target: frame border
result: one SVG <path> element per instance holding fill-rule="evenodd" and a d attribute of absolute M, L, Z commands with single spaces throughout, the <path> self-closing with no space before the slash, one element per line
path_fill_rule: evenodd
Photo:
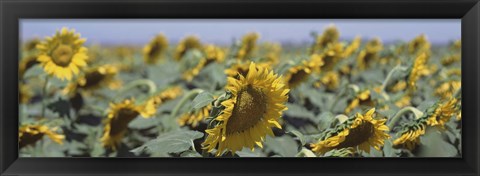
<path fill-rule="evenodd" d="M 144 0 L 140 1 L 98 0 L 37 0 L 0 0 L 0 36 L 2 40 L 0 44 L 0 157 L 0 175 L 104 175 L 108 174 L 123 175 L 159 175 L 184 174 L 207 175 L 216 174 L 229 175 L 234 174 L 283 175 L 350 175 L 354 174 L 373 175 L 397 174 L 402 175 L 479 175 L 479 116 L 480 112 L 479 103 L 480 97 L 478 93 L 480 84 L 479 78 L 480 40 L 480 3 L 476 0 L 336 0 L 311 1 L 303 0 L 296 1 L 290 0 L 204 0 L 200 1 L 188 0 L 166 0 L 160 1 Z M 462 158 L 361 158 L 362 162 L 358 162 L 359 159 L 343 158 L 304 158 L 300 159 L 284 158 L 228 158 L 216 159 L 194 158 L 24 158 L 18 158 L 17 134 L 18 112 L 18 78 L 17 64 L 19 40 L 19 18 L 116 18 L 193 18 L 275 18 L 291 19 L 334 18 L 339 19 L 376 18 L 382 19 L 391 18 L 420 18 L 435 19 L 440 18 L 461 19 L 462 38 L 462 110 L 464 115 L 462 137 Z"/>

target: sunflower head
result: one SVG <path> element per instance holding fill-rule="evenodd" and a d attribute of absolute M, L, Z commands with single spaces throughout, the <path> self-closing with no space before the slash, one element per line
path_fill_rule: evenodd
<path fill-rule="evenodd" d="M 213 45 L 206 45 L 204 48 L 204 50 L 206 57 L 208 63 L 207 64 L 214 61 L 220 63 L 224 61 L 226 56 L 225 51 L 223 51 L 223 49 L 217 46 Z"/>
<path fill-rule="evenodd" d="M 252 32 L 253 33 L 249 33 L 243 36 L 241 42 L 240 47 L 237 52 L 235 56 L 235 58 L 236 58 L 242 61 L 248 60 L 252 56 L 255 51 L 257 47 L 257 41 L 260 36 L 258 33 Z"/>
<path fill-rule="evenodd" d="M 33 38 L 33 39 L 27 41 L 23 46 L 24 51 L 30 52 L 35 50 L 37 45 L 41 42 L 41 40 L 37 38 Z"/>
<path fill-rule="evenodd" d="M 203 58 L 201 58 L 194 67 L 189 69 L 189 70 L 184 71 L 183 75 L 182 73 L 182 78 L 187 81 L 192 81 L 194 77 L 198 75 L 202 69 L 206 66 L 207 62 L 207 59 Z"/>
<path fill-rule="evenodd" d="M 171 87 L 164 90 L 158 94 L 152 97 L 151 99 L 156 106 L 159 106 L 164 103 L 174 99 L 180 96 L 182 93 L 183 92 L 181 87 L 177 86 L 173 87 Z"/>
<path fill-rule="evenodd" d="M 19 102 L 22 103 L 28 103 L 33 96 L 32 88 L 29 85 L 21 83 L 19 85 Z"/>
<path fill-rule="evenodd" d="M 426 130 L 427 125 L 425 120 L 421 118 L 415 120 L 415 121 L 411 123 L 403 124 L 401 128 L 402 130 L 397 133 L 397 137 L 393 142 L 393 147 L 398 148 L 405 148 L 411 151 L 415 149 L 418 144 L 420 144 L 420 136 L 424 135 Z"/>
<path fill-rule="evenodd" d="M 452 98 L 455 92 L 457 92 L 461 87 L 461 81 L 453 80 L 449 81 L 447 81 L 443 83 L 440 84 L 435 90 L 434 94 L 444 100 L 450 98 Z"/>
<path fill-rule="evenodd" d="M 155 64 L 158 60 L 162 58 L 162 56 L 168 48 L 168 40 L 165 35 L 161 34 L 159 34 L 153 38 L 145 47 L 144 45 L 143 51 L 144 57 L 144 61 L 149 64 Z"/>
<path fill-rule="evenodd" d="M 408 77 L 408 86 L 410 90 L 415 90 L 416 88 L 416 83 L 419 78 L 423 76 L 429 75 L 431 72 L 431 71 L 426 64 L 428 60 L 429 56 L 425 53 L 420 53 L 416 58 L 412 66 L 410 73 Z"/>
<path fill-rule="evenodd" d="M 329 71 L 317 82 L 316 86 L 319 87 L 321 86 L 319 85 L 325 85 L 327 90 L 332 91 L 336 90 L 338 88 L 340 81 L 340 77 L 338 73 L 334 71 Z"/>
<path fill-rule="evenodd" d="M 279 120 L 283 111 L 287 109 L 285 105 L 288 98 L 288 91 L 283 83 L 283 79 L 264 67 L 258 66 L 252 62 L 246 76 L 240 75 L 238 79 L 229 77 L 226 89 L 232 96 L 220 103 L 224 107 L 220 114 L 213 119 L 214 127 L 206 130 L 208 136 L 202 145 L 204 149 L 210 151 L 217 149 L 216 155 L 219 156 L 226 150 L 234 153 L 241 150 L 244 146 L 254 150 L 255 144 L 263 148 L 263 142 L 267 134 L 273 136 L 272 127 L 281 128 Z"/>
<path fill-rule="evenodd" d="M 202 45 L 199 38 L 195 36 L 189 36 L 180 41 L 175 50 L 174 57 L 176 61 L 180 61 L 185 54 L 186 54 L 188 50 L 195 49 L 201 50 L 202 46 Z"/>
<path fill-rule="evenodd" d="M 375 101 L 371 99 L 370 90 L 365 90 L 360 92 L 355 96 L 355 98 L 349 101 L 348 105 L 345 110 L 345 113 L 348 114 L 353 111 L 356 107 L 363 106 L 371 107 L 375 105 Z"/>
<path fill-rule="evenodd" d="M 379 38 L 375 38 L 367 42 L 367 43 L 365 47 L 359 54 L 357 57 L 357 63 L 360 69 L 363 70 L 367 68 L 378 59 L 379 52 L 383 49 L 383 45 L 381 40 Z"/>
<path fill-rule="evenodd" d="M 320 139 L 317 143 L 311 145 L 313 151 L 319 154 L 324 154 L 329 151 L 335 149 L 347 148 L 351 147 L 357 150 L 357 149 L 370 153 L 370 146 L 378 150 L 384 145 L 384 141 L 389 138 L 388 132 L 389 128 L 385 125 L 386 119 L 377 120 L 373 117 L 375 112 L 374 107 L 363 114 L 358 113 L 352 117 L 342 123 L 338 124 L 334 129 L 327 130 Z"/>
<path fill-rule="evenodd" d="M 44 125 L 24 125 L 20 127 L 19 128 L 19 147 L 22 148 L 29 145 L 33 145 L 38 141 L 42 139 L 45 135 L 47 136 L 53 141 L 59 144 L 63 144 L 63 139 L 65 139 L 64 135 L 59 134 L 56 132 L 57 128 L 49 128 L 48 126 Z"/>
<path fill-rule="evenodd" d="M 352 41 L 349 46 L 346 47 L 343 54 L 345 56 L 343 57 L 348 57 L 352 55 L 354 53 L 360 48 L 361 42 L 361 38 L 360 36 L 356 36 Z"/>
<path fill-rule="evenodd" d="M 264 60 L 272 65 L 277 65 L 280 61 L 280 57 L 282 49 L 281 45 L 278 43 L 271 43 L 267 42 L 263 44 L 264 49 L 266 52 L 266 53 L 263 57 Z"/>
<path fill-rule="evenodd" d="M 443 66 L 449 66 L 456 62 L 461 61 L 461 55 L 459 54 L 452 54 L 454 55 L 445 56 L 447 57 L 443 58 L 441 62 Z"/>
<path fill-rule="evenodd" d="M 293 89 L 299 85 L 307 80 L 312 72 L 319 72 L 320 68 L 323 64 L 323 60 L 322 59 L 319 55 L 315 54 L 311 56 L 310 60 L 304 60 L 298 65 L 291 67 L 285 75 L 285 82 L 287 83 L 288 87 Z"/>
<path fill-rule="evenodd" d="M 324 51 L 320 56 L 322 57 L 324 63 L 321 67 L 321 70 L 324 70 L 329 71 L 333 70 L 336 65 L 340 60 L 344 58 L 344 45 L 341 43 L 329 43 Z"/>
<path fill-rule="evenodd" d="M 57 77 L 62 80 L 66 79 L 71 80 L 72 76 L 79 74 L 79 68 L 87 66 L 86 60 L 88 59 L 87 52 L 87 48 L 83 46 L 83 45 L 86 40 L 82 38 L 80 38 L 80 34 L 76 33 L 73 29 L 69 30 L 66 28 L 62 28 L 61 30 L 56 32 L 54 36 L 48 37 L 41 43 L 36 46 L 39 51 L 39 55 L 37 59 L 43 67 L 45 72 L 49 74 Z"/>
<path fill-rule="evenodd" d="M 318 51 L 323 48 L 330 44 L 337 43 L 339 40 L 340 34 L 336 26 L 334 25 L 330 25 L 323 31 L 322 35 L 317 36 L 316 43 L 315 41 L 314 51 Z"/>
<path fill-rule="evenodd" d="M 205 120 L 208 116 L 209 118 L 209 113 L 212 108 L 211 104 L 196 111 L 189 112 L 182 115 L 177 121 L 180 126 L 190 125 L 193 127 L 197 127 L 201 121 Z"/>
<path fill-rule="evenodd" d="M 155 113 L 152 110 L 153 101 L 147 101 L 141 105 L 136 105 L 134 99 L 127 99 L 122 102 L 118 103 L 111 103 L 108 111 L 107 117 L 104 122 L 104 133 L 101 139 L 102 144 L 105 148 L 109 148 L 115 150 L 118 145 L 121 141 L 127 130 L 129 123 L 138 116 L 140 115 L 146 118 L 152 117 Z"/>
<path fill-rule="evenodd" d="M 427 119 L 427 124 L 431 126 L 439 126 L 444 129 L 444 125 L 449 121 L 452 116 L 458 115 L 459 107 L 458 105 L 457 107 L 457 103 L 459 103 L 458 99 L 454 98 L 451 98 L 451 99 L 441 103 L 437 103 L 427 111 L 428 121 Z"/>
<path fill-rule="evenodd" d="M 20 79 L 24 77 L 23 76 L 28 69 L 39 63 L 37 60 L 37 56 L 29 56 L 20 60 L 19 67 L 19 77 Z"/>
<path fill-rule="evenodd" d="M 387 88 L 386 88 L 388 92 L 396 93 L 404 90 L 407 88 L 407 82 L 403 80 L 399 80 L 401 81 L 397 81 L 393 86 L 387 86 Z"/>
<path fill-rule="evenodd" d="M 426 36 L 427 35 L 421 34 L 413 39 L 413 40 L 408 43 L 408 50 L 410 54 L 413 54 L 417 52 L 422 51 L 429 50 L 431 45 Z"/>

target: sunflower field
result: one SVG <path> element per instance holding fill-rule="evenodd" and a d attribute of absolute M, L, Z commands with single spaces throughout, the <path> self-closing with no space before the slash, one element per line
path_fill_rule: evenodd
<path fill-rule="evenodd" d="M 80 31 L 68 28 L 59 29 L 43 39 L 34 39 L 21 43 L 19 65 L 19 143 L 20 157 L 460 157 L 462 153 L 461 96 L 461 40 L 453 41 L 447 45 L 435 45 L 430 43 L 426 35 L 420 34 L 410 41 L 383 43 L 381 38 L 364 39 L 359 36 L 348 40 L 341 40 L 339 30 L 333 25 L 318 33 L 312 33 L 311 43 L 300 45 L 260 42 L 261 34 L 253 32 L 240 37 L 227 45 L 204 44 L 196 35 L 188 36 L 178 42 L 171 42 L 167 36 L 160 33 L 142 46 L 134 45 L 87 45 Z"/>

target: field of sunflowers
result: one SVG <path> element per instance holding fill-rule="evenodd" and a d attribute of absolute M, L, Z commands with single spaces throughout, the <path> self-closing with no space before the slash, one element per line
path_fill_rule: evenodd
<path fill-rule="evenodd" d="M 410 41 L 383 43 L 381 38 L 363 39 L 359 36 L 349 40 L 340 40 L 341 36 L 336 26 L 332 25 L 317 33 L 313 33 L 310 44 L 297 45 L 258 41 L 262 34 L 252 32 L 240 37 L 229 45 L 216 45 L 202 42 L 199 37 L 193 35 L 173 44 L 166 35 L 159 33 L 143 46 L 131 45 L 86 45 L 80 31 L 68 28 L 63 28 L 42 39 L 32 39 L 21 44 L 19 64 L 19 139 L 20 157 L 458 157 L 462 156 L 461 109 L 461 41 L 452 41 L 447 45 L 435 45 L 430 43 L 426 35 L 420 34 Z"/>

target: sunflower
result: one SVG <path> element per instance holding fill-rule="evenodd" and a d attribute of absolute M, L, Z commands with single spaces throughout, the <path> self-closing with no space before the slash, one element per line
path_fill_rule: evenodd
<path fill-rule="evenodd" d="M 35 39 L 32 39 L 26 42 L 23 46 L 24 51 L 31 52 L 35 50 L 37 45 L 41 42 L 41 40 L 37 38 L 33 38 Z"/>
<path fill-rule="evenodd" d="M 264 60 L 272 65 L 277 65 L 280 61 L 281 54 L 282 48 L 280 44 L 278 43 L 273 43 L 267 42 L 263 44 L 264 49 L 266 53 L 263 57 Z"/>
<path fill-rule="evenodd" d="M 290 68 L 286 74 L 285 75 L 285 81 L 287 84 L 289 88 L 294 88 L 296 87 L 308 79 L 311 73 L 315 71 L 315 72 L 319 72 L 320 67 L 324 64 L 323 63 L 322 59 L 319 55 L 315 54 L 311 56 L 310 60 L 306 61 L 307 60 L 303 60 L 301 64 Z"/>
<path fill-rule="evenodd" d="M 187 52 L 188 51 L 192 49 L 196 49 L 201 50 L 202 46 L 202 45 L 198 37 L 194 36 L 189 36 L 187 37 L 181 41 L 180 42 L 177 46 L 175 50 L 174 57 L 176 61 L 180 61 L 182 58 Z"/>
<path fill-rule="evenodd" d="M 452 54 L 454 55 L 450 55 L 444 58 L 443 58 L 441 62 L 443 66 L 449 66 L 456 62 L 461 61 L 461 55 L 459 54 Z"/>
<path fill-rule="evenodd" d="M 458 108 L 457 103 L 459 102 L 457 98 L 453 98 L 449 100 L 442 103 L 438 103 L 434 105 L 434 109 L 433 111 L 427 112 L 428 117 L 427 124 L 431 126 L 439 126 L 443 129 L 445 124 L 449 121 L 452 116 L 458 115 Z"/>
<path fill-rule="evenodd" d="M 188 70 L 184 71 L 183 75 L 182 73 L 182 78 L 188 81 L 192 81 L 194 77 L 198 75 L 203 68 L 204 68 L 207 63 L 207 59 L 203 58 L 201 58 L 196 65 L 192 68 Z"/>
<path fill-rule="evenodd" d="M 82 38 L 80 38 L 80 34 L 76 33 L 73 29 L 69 31 L 67 28 L 63 28 L 59 31 L 57 31 L 53 37 L 47 37 L 45 41 L 44 41 L 36 46 L 39 51 L 39 55 L 37 59 L 43 67 L 45 72 L 51 75 L 53 75 L 62 80 L 66 79 L 70 81 L 73 75 L 79 74 L 80 68 L 87 66 L 86 60 L 88 59 L 87 52 L 87 48 L 83 46 L 83 45 L 86 40 Z"/>
<path fill-rule="evenodd" d="M 233 64 L 228 68 L 224 70 L 224 72 L 228 77 L 236 77 L 239 75 L 246 77 L 248 72 L 249 72 L 250 64 L 246 62 L 238 62 Z M 263 63 L 257 63 L 256 65 L 260 67 L 271 69 L 271 65 L 270 64 L 266 62 L 261 62 Z"/>
<path fill-rule="evenodd" d="M 259 37 L 259 34 L 257 33 L 248 33 L 242 37 L 240 48 L 238 50 L 235 56 L 237 59 L 242 61 L 249 60 L 253 54 L 257 47 L 257 41 Z"/>
<path fill-rule="evenodd" d="M 461 81 L 452 80 L 443 83 L 436 87 L 434 94 L 439 97 L 443 99 L 445 99 L 452 98 L 452 97 L 456 91 L 458 91 L 461 87 Z"/>
<path fill-rule="evenodd" d="M 206 56 L 207 62 L 205 65 L 207 65 L 210 63 L 216 61 L 214 62 L 220 63 L 224 61 L 226 56 L 225 52 L 220 47 L 213 45 L 207 45 L 204 47 L 204 51 Z"/>
<path fill-rule="evenodd" d="M 338 30 L 335 25 L 330 25 L 323 31 L 322 35 L 317 36 L 314 46 L 313 46 L 311 54 L 312 54 L 316 53 L 320 51 L 328 45 L 336 43 L 339 41 L 340 34 Z"/>
<path fill-rule="evenodd" d="M 352 110 L 361 105 L 364 106 L 368 106 L 370 107 L 375 105 L 375 103 L 371 98 L 370 94 L 370 90 L 364 90 L 366 91 L 359 92 L 354 99 L 350 100 L 348 105 L 345 110 L 345 113 L 348 114 L 351 112 L 352 112 Z"/>
<path fill-rule="evenodd" d="M 387 88 L 388 92 L 390 92 L 394 93 L 402 91 L 406 89 L 407 85 L 406 81 L 402 80 L 401 80 L 397 82 L 392 86 L 388 86 Z"/>
<path fill-rule="evenodd" d="M 149 64 L 155 64 L 158 60 L 162 58 L 163 54 L 164 54 L 168 47 L 168 41 L 164 34 L 157 34 L 145 47 L 144 45 L 143 51 L 144 57 L 144 61 Z"/>
<path fill-rule="evenodd" d="M 109 148 L 115 150 L 118 145 L 121 141 L 127 130 L 129 123 L 139 115 L 145 118 L 152 117 L 155 113 L 155 109 L 152 110 L 153 106 L 153 101 L 148 101 L 142 105 L 136 105 L 134 99 L 127 99 L 120 103 L 111 103 L 108 111 L 107 118 L 104 122 L 104 133 L 101 139 L 102 144 L 105 148 Z"/>
<path fill-rule="evenodd" d="M 29 56 L 20 60 L 19 67 L 19 78 L 22 79 L 23 77 L 23 76 L 28 69 L 39 63 L 36 56 Z"/>
<path fill-rule="evenodd" d="M 240 150 L 245 146 L 253 150 L 255 145 L 263 148 L 263 142 L 267 134 L 273 137 L 272 127 L 282 128 L 279 123 L 282 112 L 288 108 L 285 105 L 288 98 L 289 89 L 286 89 L 282 78 L 266 68 L 257 66 L 252 62 L 246 77 L 240 74 L 238 79 L 228 77 L 228 82 L 226 87 L 227 91 L 231 93 L 231 97 L 220 104 L 225 107 L 220 114 L 214 118 L 214 122 L 217 122 L 216 126 L 205 131 L 208 135 L 202 146 L 205 150 L 211 151 L 217 147 L 216 155 L 219 156 L 226 150 L 234 153 Z"/>
<path fill-rule="evenodd" d="M 22 148 L 29 145 L 33 145 L 38 141 L 42 139 L 45 135 L 47 136 L 53 141 L 59 144 L 63 144 L 63 139 L 65 139 L 65 136 L 56 132 L 57 128 L 49 128 L 48 126 L 44 125 L 22 125 L 19 129 L 19 148 Z"/>
<path fill-rule="evenodd" d="M 317 82 L 315 84 L 316 87 L 320 87 L 322 84 L 326 86 L 327 90 L 332 91 L 336 90 L 338 88 L 340 81 L 340 77 L 338 73 L 334 71 L 329 71 Z"/>
<path fill-rule="evenodd" d="M 321 66 L 321 70 L 332 71 L 336 65 L 341 59 L 345 58 L 344 51 L 344 45 L 340 43 L 331 43 L 329 44 L 328 44 L 325 50 L 320 56 L 323 60 L 324 64 Z"/>
<path fill-rule="evenodd" d="M 413 54 L 419 52 L 424 52 L 429 50 L 431 46 L 431 45 L 426 36 L 427 35 L 421 34 L 413 39 L 413 40 L 408 43 L 408 50 L 410 54 Z"/>
<path fill-rule="evenodd" d="M 352 55 L 352 54 L 358 50 L 361 44 L 361 37 L 357 36 L 352 40 L 352 41 L 349 46 L 346 47 L 344 51 L 344 57 L 348 57 Z"/>
<path fill-rule="evenodd" d="M 174 99 L 178 97 L 182 94 L 182 88 L 177 86 L 173 87 L 171 87 L 164 90 L 158 94 L 150 98 L 151 103 L 155 104 L 155 106 L 159 106 L 164 103 Z"/>
<path fill-rule="evenodd" d="M 32 88 L 29 85 L 21 83 L 19 85 L 19 102 L 22 103 L 28 103 L 33 96 Z"/>
<path fill-rule="evenodd" d="M 418 144 L 420 144 L 420 136 L 424 135 L 427 127 L 423 119 L 418 119 L 413 123 L 411 123 L 403 125 L 402 128 L 403 130 L 398 133 L 397 134 L 398 138 L 393 141 L 393 147 L 398 148 L 405 148 L 411 151 L 415 149 Z"/>
<path fill-rule="evenodd" d="M 382 119 L 378 120 L 374 119 L 375 108 L 373 108 L 369 110 L 363 115 L 358 112 L 354 117 L 349 119 L 338 125 L 337 125 L 336 129 L 330 130 L 325 133 L 324 134 L 317 143 L 311 144 L 312 150 L 313 151 L 319 154 L 324 154 L 329 151 L 335 149 L 347 148 L 352 147 L 355 149 L 357 148 L 370 154 L 370 146 L 378 150 L 384 145 L 384 141 L 390 137 L 387 132 L 390 129 L 385 125 L 386 119 Z"/>
<path fill-rule="evenodd" d="M 400 108 L 411 105 L 411 96 L 407 95 L 405 95 L 403 96 L 396 101 L 395 102 L 394 104 L 398 107 Z"/>
<path fill-rule="evenodd" d="M 357 62 L 360 69 L 363 70 L 367 68 L 378 59 L 379 52 L 383 49 L 383 45 L 381 40 L 378 38 L 373 38 L 375 39 L 371 40 L 367 43 L 365 48 L 361 51 L 360 52 L 357 58 Z"/>
<path fill-rule="evenodd" d="M 74 93 L 76 89 L 79 89 L 87 91 L 91 91 L 96 90 L 105 86 L 107 86 L 111 89 L 115 89 L 119 88 L 121 84 L 121 80 L 116 80 L 115 78 L 118 73 L 118 69 L 114 66 L 110 65 L 101 65 L 103 66 L 98 66 L 87 69 L 76 81 L 69 84 L 63 91 L 64 94 Z"/>
<path fill-rule="evenodd" d="M 177 121 L 180 126 L 190 125 L 193 127 L 197 127 L 199 123 L 205 119 L 205 118 L 209 117 L 209 113 L 212 108 L 211 104 L 202 108 L 197 111 L 194 111 L 186 113 L 180 117 Z"/>
<path fill-rule="evenodd" d="M 422 53 L 417 56 L 411 69 L 410 73 L 408 77 L 408 86 L 410 90 L 415 90 L 416 88 L 416 82 L 420 77 L 428 75 L 432 72 L 430 70 L 426 65 L 426 64 L 428 60 L 428 56 L 426 53 Z"/>

